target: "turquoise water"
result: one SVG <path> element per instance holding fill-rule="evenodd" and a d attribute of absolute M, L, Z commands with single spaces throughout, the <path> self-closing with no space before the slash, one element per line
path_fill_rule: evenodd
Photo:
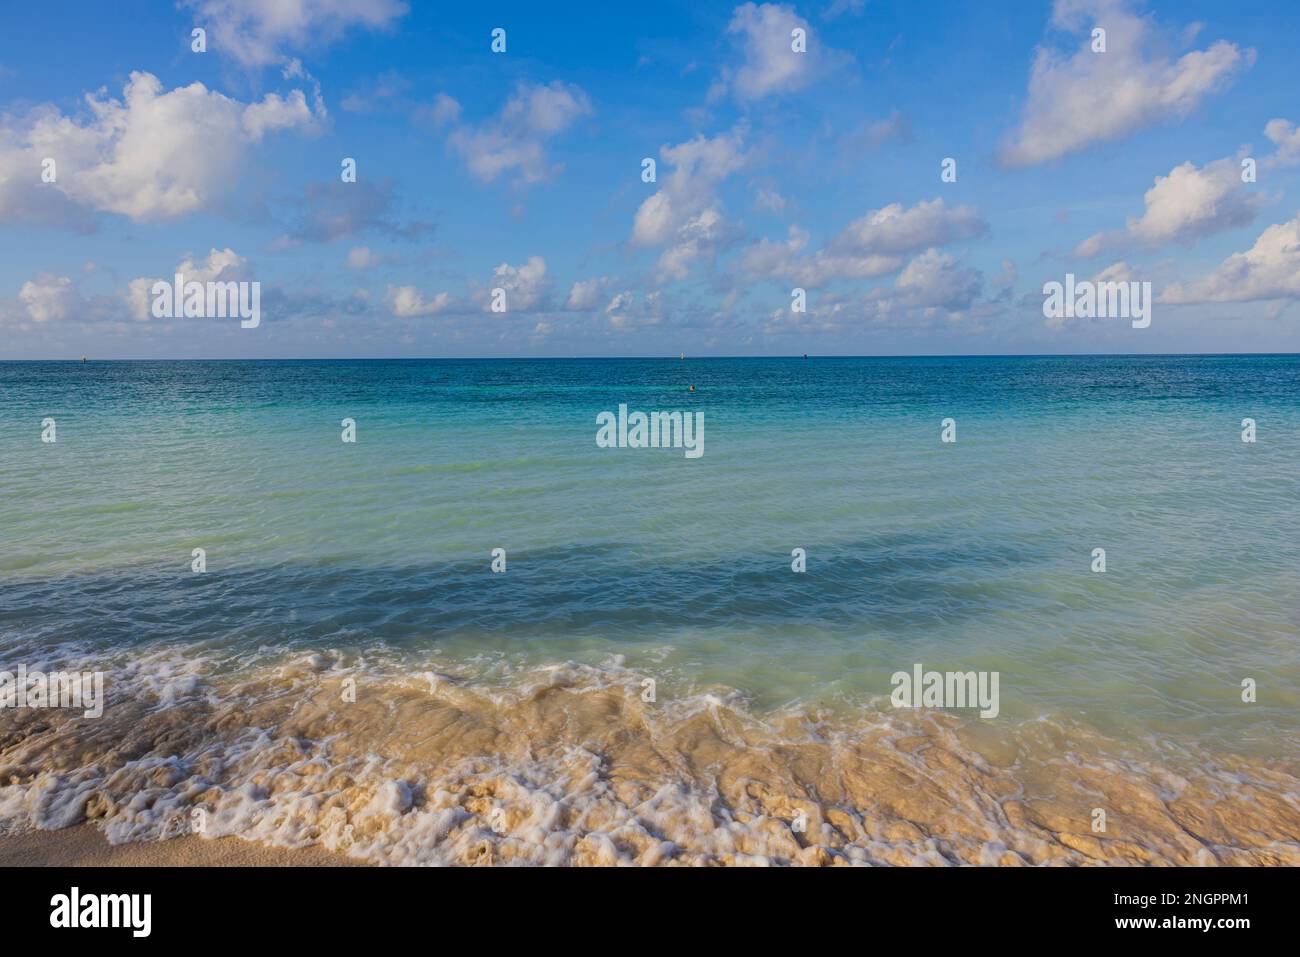
<path fill-rule="evenodd" d="M 0 658 L 30 661 L 71 644 L 92 655 L 161 645 L 198 646 L 237 661 L 260 650 L 328 647 L 417 657 L 430 651 L 489 676 L 550 662 L 621 663 L 659 676 L 666 694 L 735 688 L 758 710 L 813 704 L 851 710 L 890 694 L 889 675 L 921 662 L 928 668 L 1000 671 L 1002 722 L 1059 716 L 1127 740 L 1166 739 L 1292 759 L 1300 709 L 1300 356 L 1209 357 L 0 363 Z M 622 403 L 633 409 L 704 411 L 705 455 L 689 460 L 680 449 L 598 449 L 595 416 Z M 1243 705 L 1239 685 L 1246 676 L 1259 682 L 1259 702 Z M 957 420 L 957 443 L 940 443 L 940 420 Z M 358 442 L 340 442 L 342 418 L 356 419 Z M 1258 421 L 1258 442 L 1241 442 L 1242 418 Z M 807 573 L 790 571 L 793 548 L 807 549 Z M 491 573 L 491 551 L 506 548 L 507 573 Z M 190 572 L 193 548 L 207 550 L 207 572 Z M 1095 547 L 1107 549 L 1107 572 L 1089 570 Z M 57 420 L 57 442 L 41 442 L 43 418 Z"/>

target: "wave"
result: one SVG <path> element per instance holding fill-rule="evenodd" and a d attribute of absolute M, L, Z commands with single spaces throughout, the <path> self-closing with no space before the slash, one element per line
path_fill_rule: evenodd
<path fill-rule="evenodd" d="M 121 653 L 111 668 L 109 705 L 99 720 L 64 710 L 0 710 L 0 830 L 60 828 L 92 820 L 112 843 L 155 840 L 195 831 L 208 838 L 235 836 L 277 847 L 321 846 L 369 863 L 389 865 L 887 865 L 1300 864 L 1300 786 L 1290 771 L 1165 745 L 1159 761 L 1080 728 L 1046 718 L 1022 723 L 966 722 L 944 712 L 893 712 L 865 706 L 849 716 L 806 707 L 756 715 L 737 692 L 719 687 L 669 699 L 649 693 L 646 677 L 614 660 L 600 667 L 568 663 L 479 678 L 463 663 L 330 651 L 288 654 L 268 648 L 235 661 L 201 647 L 172 646 Z"/>

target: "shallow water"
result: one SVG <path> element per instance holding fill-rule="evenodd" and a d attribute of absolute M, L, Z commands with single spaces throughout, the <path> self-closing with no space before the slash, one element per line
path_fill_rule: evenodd
<path fill-rule="evenodd" d="M 1293 860 L 1300 843 L 1296 736 L 1300 701 L 1300 357 L 0 363 L 0 528 L 0 667 L 80 665 L 107 673 L 108 709 L 95 722 L 58 712 L 0 710 L 0 813 L 12 826 L 64 824 L 95 816 L 115 839 L 151 839 L 188 807 L 210 808 L 210 829 L 276 843 L 328 842 L 381 862 L 1020 862 Z M 1000 673 L 1000 715 L 893 711 L 890 675 L 913 667 Z M 595 416 L 618 408 L 704 411 L 705 451 L 597 448 Z M 957 443 L 940 443 L 940 420 L 957 419 Z M 357 420 L 357 444 L 339 441 L 343 417 Z M 507 573 L 491 573 L 491 550 L 507 549 Z M 57 420 L 57 443 L 40 442 L 40 421 Z M 207 572 L 190 572 L 192 548 L 207 550 Z M 1242 418 L 1257 420 L 1258 442 L 1241 442 Z M 807 573 L 790 571 L 793 548 L 807 549 Z M 1089 826 L 1097 806 L 1110 808 L 1106 833 Z M 1242 679 L 1258 681 L 1258 701 L 1241 702 Z M 1089 570 L 1094 547 L 1106 548 L 1106 573 Z M 811 830 L 791 830 L 800 801 Z"/>

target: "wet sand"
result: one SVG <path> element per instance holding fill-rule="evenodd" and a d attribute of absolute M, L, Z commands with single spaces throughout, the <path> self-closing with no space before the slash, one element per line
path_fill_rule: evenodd
<path fill-rule="evenodd" d="M 1300 785 L 1292 770 L 1228 755 L 1184 750 L 1155 756 L 1061 723 L 1037 720 L 1020 726 L 966 720 L 941 712 L 858 711 L 846 716 L 806 710 L 756 717 L 724 690 L 646 702 L 636 672 L 575 666 L 539 668 L 506 684 L 476 685 L 445 674 L 386 674 L 319 653 L 228 678 L 216 673 L 162 686 L 143 681 L 101 720 L 85 722 L 64 712 L 8 712 L 0 717 L 0 819 L 16 837 L 0 837 L 0 859 L 17 863 L 318 864 L 356 862 L 398 865 L 901 866 L 1300 865 Z M 204 837 L 188 835 L 197 811 Z"/>
<path fill-rule="evenodd" d="M 207 840 L 197 836 L 187 836 L 161 841 L 111 845 L 99 829 L 89 823 L 54 831 L 30 831 L 0 836 L 0 867 L 90 866 L 95 867 L 217 867 L 224 866 L 289 867 L 298 866 L 321 867 L 360 866 L 361 862 L 315 847 L 294 850 L 264 846 L 233 837 Z"/>

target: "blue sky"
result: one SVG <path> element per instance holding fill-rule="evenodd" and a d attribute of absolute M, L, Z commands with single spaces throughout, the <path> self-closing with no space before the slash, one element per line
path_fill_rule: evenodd
<path fill-rule="evenodd" d="M 1300 7 L 1292 2 L 1145 4 L 1107 0 L 991 4 L 824 0 L 809 4 L 410 4 L 396 0 L 196 0 L 179 3 L 59 3 L 11 5 L 0 53 L 0 358 L 886 354 L 1300 351 L 1300 97 L 1294 74 Z M 146 291 L 181 268 L 189 278 L 260 282 L 262 325 L 245 330 L 236 319 L 155 319 Z M 1138 330 L 1122 319 L 1045 320 L 1042 285 L 1066 276 L 1152 282 L 1152 325 Z M 343 158 L 356 159 L 357 182 L 340 180 Z M 206 30 L 207 52 L 191 51 L 193 27 Z M 806 289 L 807 312 L 791 311 L 793 288 Z M 943 159 L 956 159 L 956 182 L 940 181 Z M 656 182 L 642 181 L 643 158 L 656 159 Z M 493 29 L 506 30 L 506 52 L 491 51 Z M 806 53 L 791 50 L 792 29 L 806 32 Z M 491 311 L 492 289 L 505 289 L 505 312 Z M 1255 161 L 1256 181 L 1242 182 L 1241 160 Z M 1096 27 L 1106 29 L 1106 51 L 1091 49 Z M 43 160 L 55 160 L 55 182 L 42 182 Z"/>

